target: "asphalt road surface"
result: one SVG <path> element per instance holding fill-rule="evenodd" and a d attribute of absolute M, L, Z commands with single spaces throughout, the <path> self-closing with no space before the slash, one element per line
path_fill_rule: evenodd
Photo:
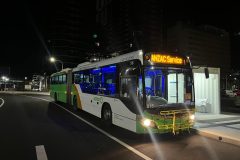
<path fill-rule="evenodd" d="M 49 96 L 0 94 L 0 160 L 80 160 L 91 159 L 98 160 L 103 159 L 126 160 L 151 159 L 174 160 L 240 160 L 240 148 L 236 146 L 200 136 L 195 133 L 178 135 L 177 136 L 169 135 L 156 135 L 150 136 L 138 135 L 115 126 L 110 128 L 104 127 L 99 119 L 84 112 L 71 110 L 70 107 L 60 103 L 54 103 Z"/>

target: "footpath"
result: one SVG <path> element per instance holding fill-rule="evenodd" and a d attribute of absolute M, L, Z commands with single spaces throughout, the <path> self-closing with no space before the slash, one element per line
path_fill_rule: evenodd
<path fill-rule="evenodd" d="M 240 146 L 240 114 L 234 114 L 228 113 L 218 114 L 198 113 L 197 112 L 195 116 L 196 118 L 196 122 L 194 127 L 200 135 L 218 140 L 224 142 L 239 146 Z M 42 95 L 50 95 L 50 93 L 48 92 L 44 92 L 22 91 L 24 92 L 16 91 L 0 91 L 0 93 L 19 94 L 26 94 L 33 95 L 31 94 Z"/>
<path fill-rule="evenodd" d="M 240 114 L 232 114 L 228 113 L 220 114 L 215 115 L 215 114 L 200 113 L 196 113 L 196 119 L 195 128 L 198 132 L 201 135 L 218 140 L 224 142 L 240 146 Z"/>

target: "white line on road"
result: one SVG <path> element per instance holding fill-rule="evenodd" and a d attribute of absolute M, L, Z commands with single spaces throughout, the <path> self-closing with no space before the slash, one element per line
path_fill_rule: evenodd
<path fill-rule="evenodd" d="M 99 128 L 93 124 L 87 121 L 81 117 L 73 113 L 60 105 L 56 103 L 52 102 L 53 103 L 66 111 L 82 121 L 94 128 L 103 134 L 115 141 L 126 148 L 133 152 L 142 158 L 146 160 L 152 160 L 152 159 L 139 151 L 135 149 L 129 145 L 115 137 L 110 134 Z M 39 99 L 45 101 L 51 102 L 51 101 L 46 99 L 30 96 L 25 96 L 28 97 Z"/>
<path fill-rule="evenodd" d="M 41 100 L 49 102 L 52 102 L 49 100 L 37 97 L 31 96 L 23 95 L 21 96 L 28 97 L 29 97 Z"/>
<path fill-rule="evenodd" d="M 5 101 L 4 103 L 4 99 L 0 98 L 0 100 L 3 102 L 0 104 L 0 108 L 4 105 Z"/>
<path fill-rule="evenodd" d="M 153 160 L 142 153 L 130 146 L 124 142 L 115 137 L 110 134 L 99 128 L 93 124 L 87 121 L 81 117 L 77 115 L 66 109 L 58 104 L 54 103 L 55 104 L 62 108 L 63 109 L 79 119 L 89 125 L 97 130 L 108 137 L 112 139 L 120 144 L 133 152 L 139 156 L 146 160 Z"/>
<path fill-rule="evenodd" d="M 36 150 L 37 158 L 37 160 L 48 160 L 45 149 L 43 145 L 38 145 L 40 146 L 35 146 Z"/>

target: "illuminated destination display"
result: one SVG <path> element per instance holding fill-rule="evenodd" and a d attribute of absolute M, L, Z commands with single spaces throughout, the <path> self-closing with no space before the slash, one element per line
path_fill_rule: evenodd
<path fill-rule="evenodd" d="M 174 64 L 183 65 L 184 63 L 184 62 L 183 58 L 182 58 L 175 56 L 168 55 L 156 54 L 151 54 L 151 61 L 155 63 L 170 64 Z"/>

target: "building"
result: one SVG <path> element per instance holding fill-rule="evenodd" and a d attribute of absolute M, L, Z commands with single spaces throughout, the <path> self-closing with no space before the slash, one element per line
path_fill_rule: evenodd
<path fill-rule="evenodd" d="M 185 24 L 179 21 L 175 26 L 169 27 L 167 33 L 167 50 L 182 53 L 191 57 L 192 65 L 197 66 L 201 65 L 202 66 L 215 67 L 220 68 L 221 72 L 221 77 L 225 77 L 226 74 L 230 71 L 231 65 L 230 44 L 230 40 L 229 33 L 221 29 L 211 26 L 207 25 L 199 26 L 194 26 L 190 24 Z"/>
<path fill-rule="evenodd" d="M 96 0 L 96 12 L 97 10 L 96 21 L 99 29 L 98 32 L 100 45 L 103 45 L 103 51 L 109 53 L 117 52 L 121 53 L 125 53 L 131 51 L 131 50 L 142 49 L 146 51 L 155 51 L 162 50 L 164 47 L 163 37 L 164 37 L 163 25 L 162 20 L 163 20 L 162 7 L 161 1 L 157 0 L 147 0 L 149 1 L 141 0 Z"/>
<path fill-rule="evenodd" d="M 94 45 L 94 41 L 91 35 L 94 33 L 95 23 L 95 1 L 80 1 L 76 0 L 60 1 L 55 0 L 48 3 L 52 6 L 49 17 L 49 26 L 47 35 L 46 40 L 48 44 L 49 48 L 51 54 L 64 63 L 64 67 L 72 67 L 85 60 L 83 57 L 87 57 L 89 52 L 93 50 Z"/>
<path fill-rule="evenodd" d="M 48 77 L 45 73 L 44 75 L 33 75 L 32 79 L 33 80 L 29 81 L 25 79 L 25 90 L 41 91 L 49 91 L 50 83 L 49 75 Z"/>

